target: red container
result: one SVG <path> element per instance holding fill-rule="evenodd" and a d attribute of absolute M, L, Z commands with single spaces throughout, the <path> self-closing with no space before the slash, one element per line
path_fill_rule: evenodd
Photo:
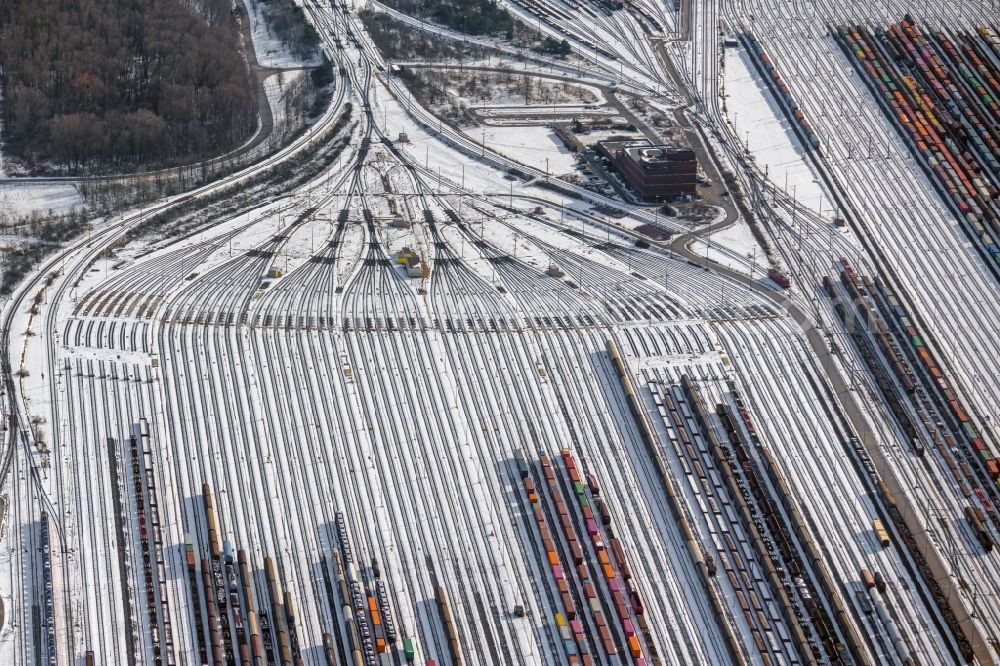
<path fill-rule="evenodd" d="M 986 468 L 989 475 L 994 480 L 1000 477 L 1000 466 L 995 459 L 986 462 Z"/>

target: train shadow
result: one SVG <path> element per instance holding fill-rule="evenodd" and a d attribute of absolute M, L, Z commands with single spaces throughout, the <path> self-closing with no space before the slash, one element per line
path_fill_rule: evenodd
<path fill-rule="evenodd" d="M 163 544 L 164 574 L 165 581 L 173 581 L 183 579 L 187 577 L 186 561 L 186 541 L 182 540 L 179 544 Z"/>
<path fill-rule="evenodd" d="M 679 460 L 674 450 L 668 444 L 670 436 L 664 419 L 656 410 L 650 388 L 635 381 L 634 373 L 627 369 L 635 392 L 635 407 L 645 413 L 652 441 L 648 442 L 638 422 L 639 415 L 633 412 L 632 402 L 610 356 L 602 350 L 591 354 L 591 363 L 605 401 L 604 407 L 613 415 L 615 433 L 620 439 L 620 446 L 624 456 L 619 465 L 632 486 L 629 490 L 630 502 L 637 504 L 643 502 L 649 507 L 663 507 L 668 513 L 671 500 L 667 490 L 657 472 L 657 460 L 661 460 L 670 478 L 677 484 Z M 652 532 L 666 544 L 672 543 L 682 535 L 673 518 L 661 511 L 654 511 L 651 515 Z M 683 492 L 684 485 L 677 485 L 677 491 Z"/>
<path fill-rule="evenodd" d="M 424 660 L 433 660 L 437 663 L 451 663 L 451 658 L 447 646 L 447 639 L 443 628 L 443 624 L 437 602 L 432 596 L 418 601 L 415 605 L 415 612 L 419 623 L 425 629 L 417 635 L 423 639 L 418 647 Z M 442 651 L 440 646 L 444 646 Z"/>
<path fill-rule="evenodd" d="M 204 520 L 200 521 L 195 518 L 204 512 L 204 496 L 199 494 L 186 497 L 181 499 L 182 523 L 191 527 L 183 537 L 184 542 L 179 546 L 183 552 L 185 543 L 192 543 L 196 559 L 200 562 L 204 554 L 209 552 L 208 538 Z"/>
<path fill-rule="evenodd" d="M 498 476 L 503 482 L 504 497 L 508 508 L 515 517 L 527 516 L 527 514 L 517 497 L 520 476 L 516 459 L 512 458 L 496 460 L 496 469 Z M 528 461 L 534 460 L 538 454 L 529 448 L 523 448 L 523 453 Z"/>
<path fill-rule="evenodd" d="M 614 416 L 615 428 L 632 467 L 637 470 L 647 468 L 649 461 L 649 455 L 636 422 L 636 416 L 632 412 L 623 386 L 618 377 L 614 364 L 606 352 L 602 350 L 590 354 L 590 360 L 594 374 L 598 381 L 600 391 L 605 400 L 605 406 Z M 654 434 L 661 442 L 664 434 L 655 419 L 649 418 Z M 636 397 L 641 405 L 646 406 L 645 394 L 649 392 L 640 387 Z"/>
<path fill-rule="evenodd" d="M 873 529 L 861 529 L 854 532 L 854 539 L 859 549 L 865 556 L 874 557 L 884 549 L 879 545 L 877 536 Z"/>
<path fill-rule="evenodd" d="M 340 635 L 341 612 L 342 606 L 349 602 L 342 600 L 336 577 L 336 564 L 332 553 L 337 549 L 336 524 L 331 522 L 317 524 L 321 552 L 326 554 L 312 565 L 313 580 L 322 582 L 322 591 L 328 602 L 323 607 L 329 611 L 324 619 L 334 630 L 330 632 L 339 639 Z"/>
<path fill-rule="evenodd" d="M 300 655 L 303 663 L 310 664 L 322 664 L 327 663 L 324 648 L 322 645 L 316 645 L 312 646 L 306 647 L 300 649 Z"/>
<path fill-rule="evenodd" d="M 25 608 L 20 613 L 28 625 L 20 629 L 23 634 L 31 637 L 31 641 L 25 641 L 28 663 L 41 663 L 44 657 L 43 640 L 43 615 L 45 611 L 46 584 L 43 576 L 45 569 L 46 556 L 43 551 L 42 542 L 44 526 L 42 520 L 25 523 L 20 530 L 20 534 L 23 557 L 21 567 Z M 14 613 L 15 609 L 5 605 L 4 609 L 4 626 L 12 623 L 17 624 Z"/>
<path fill-rule="evenodd" d="M 759 95 L 765 100 L 772 117 L 778 120 L 782 128 L 793 137 L 795 136 L 793 129 L 777 99 L 771 92 L 766 81 L 761 76 L 757 69 L 753 60 L 746 49 L 738 49 L 740 59 L 750 75 L 753 81 Z"/>
<path fill-rule="evenodd" d="M 321 592 L 319 596 L 327 601 L 320 604 L 321 623 L 324 635 L 329 634 L 333 640 L 333 651 L 339 665 L 350 663 L 348 656 L 350 651 L 343 632 L 342 602 L 338 591 L 334 563 L 329 555 L 311 564 L 312 579 L 316 581 Z M 325 646 L 317 646 L 315 650 L 315 662 L 308 663 L 327 663 Z M 322 544 L 330 530 L 335 528 L 330 522 L 318 526 Z M 329 544 L 324 544 L 321 552 L 332 552 Z"/>

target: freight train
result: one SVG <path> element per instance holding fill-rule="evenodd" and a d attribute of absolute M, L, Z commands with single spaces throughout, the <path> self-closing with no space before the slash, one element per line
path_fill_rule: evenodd
<path fill-rule="evenodd" d="M 1000 77 L 995 64 L 1000 51 L 988 38 L 989 31 L 980 30 L 979 36 L 959 32 L 956 42 L 943 33 L 920 34 L 912 18 L 908 17 L 876 36 L 863 26 L 839 26 L 834 36 L 935 185 L 996 269 L 1000 266 L 1000 108 Z"/>
<path fill-rule="evenodd" d="M 823 147 L 819 136 L 804 114 L 781 74 L 750 27 L 746 26 L 742 32 L 741 37 L 748 51 L 755 66 L 770 88 L 774 91 L 786 114 L 802 138 L 805 145 L 817 154 L 823 154 Z"/>

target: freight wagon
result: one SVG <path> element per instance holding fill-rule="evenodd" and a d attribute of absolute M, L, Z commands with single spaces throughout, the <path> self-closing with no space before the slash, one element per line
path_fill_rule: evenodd
<path fill-rule="evenodd" d="M 880 544 L 884 547 L 888 547 L 890 544 L 889 536 L 881 520 L 877 519 L 872 521 L 873 530 Z"/>

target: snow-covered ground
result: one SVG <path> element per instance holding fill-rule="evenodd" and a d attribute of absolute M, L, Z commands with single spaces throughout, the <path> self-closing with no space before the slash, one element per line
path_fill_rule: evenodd
<path fill-rule="evenodd" d="M 387 135 L 394 138 L 403 133 L 408 134 L 409 142 L 400 146 L 418 165 L 426 165 L 436 173 L 440 173 L 444 181 L 478 192 L 503 193 L 511 191 L 516 198 L 519 194 L 559 201 L 559 196 L 544 189 L 527 185 L 523 180 L 511 181 L 504 179 L 497 170 L 456 151 L 437 139 L 437 133 L 416 123 L 401 105 L 381 88 L 374 95 L 376 124 L 385 129 Z M 471 128 L 466 131 L 471 139 L 477 143 L 483 140 L 484 133 L 487 148 L 502 151 L 507 156 L 531 166 L 544 170 L 546 156 L 549 160 L 550 173 L 555 174 L 570 172 L 575 162 L 571 153 L 563 147 L 550 129 L 543 127 L 510 127 Z M 582 211 L 591 207 L 585 202 L 574 202 Z M 438 180 L 434 179 L 430 185 L 436 189 Z M 534 141 L 527 140 L 527 136 L 534 136 Z"/>
<path fill-rule="evenodd" d="M 46 216 L 50 211 L 57 214 L 66 212 L 84 205 L 83 198 L 73 183 L 34 183 L 30 181 L 0 181 L 0 224 L 10 224 L 14 219 L 35 213 Z"/>
<path fill-rule="evenodd" d="M 273 74 L 265 79 L 264 84 L 265 93 L 269 102 L 274 123 L 276 127 L 283 123 L 286 119 L 286 103 L 289 93 L 299 80 L 306 74 L 302 71 L 292 71 Z"/>
<path fill-rule="evenodd" d="M 608 130 L 592 130 L 584 134 L 576 134 L 575 136 L 583 143 L 589 145 L 595 145 L 600 141 L 608 140 L 613 138 L 617 140 L 636 140 L 644 138 L 640 131 L 633 132 L 622 129 L 621 130 L 612 129 Z"/>
<path fill-rule="evenodd" d="M 801 145 L 779 105 L 751 65 L 744 49 L 725 49 L 725 88 L 729 119 L 742 143 L 749 137 L 749 148 L 759 167 L 767 170 L 770 181 L 795 196 L 801 204 L 819 212 L 820 201 L 829 216 L 831 207 L 829 197 L 822 197 L 818 177 L 804 159 Z"/>
<path fill-rule="evenodd" d="M 543 170 L 547 168 L 550 174 L 557 175 L 571 173 L 577 162 L 574 154 L 567 149 L 551 129 L 537 126 L 490 126 L 484 128 L 487 146 L 523 164 Z"/>
<path fill-rule="evenodd" d="M 732 269 L 749 274 L 753 268 L 753 275 L 760 276 L 765 273 L 767 268 L 765 254 L 757 242 L 745 221 L 741 220 L 739 222 L 706 236 L 691 243 L 690 249 L 700 256 L 706 256 L 713 261 Z"/>
<path fill-rule="evenodd" d="M 290 50 L 279 37 L 273 34 L 264 17 L 261 0 L 244 0 L 250 17 L 252 38 L 258 61 L 262 66 L 278 68 L 295 68 L 320 64 L 318 57 L 305 61 L 293 55 Z"/>
<path fill-rule="evenodd" d="M 451 85 L 449 92 L 456 96 L 457 100 L 473 108 L 512 107 L 523 107 L 523 113 L 529 113 L 538 107 L 543 108 L 580 107 L 584 105 L 597 105 L 605 103 L 604 95 L 596 86 L 573 83 L 561 83 L 538 77 L 506 76 L 498 78 L 489 76 L 479 78 L 482 82 L 476 96 L 462 96 L 461 91 L 461 83 L 471 80 L 469 75 L 457 75 L 449 77 Z"/>

